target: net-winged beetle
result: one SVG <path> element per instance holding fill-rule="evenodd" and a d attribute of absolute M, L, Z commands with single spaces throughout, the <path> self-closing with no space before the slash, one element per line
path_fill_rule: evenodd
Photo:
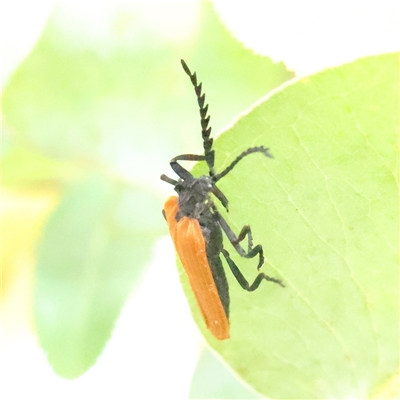
<path fill-rule="evenodd" d="M 214 169 L 215 152 L 212 148 L 213 140 L 210 136 L 211 130 L 209 126 L 208 105 L 205 105 L 205 94 L 202 94 L 202 85 L 197 83 L 196 73 L 192 74 L 185 62 L 181 60 L 184 71 L 190 78 L 195 90 L 200 111 L 204 155 L 185 154 L 174 157 L 170 162 L 173 171 L 179 176 L 178 180 L 172 179 L 163 174 L 160 179 L 173 185 L 178 195 L 169 197 L 164 206 L 163 214 L 168 224 L 169 230 L 179 257 L 188 277 L 191 286 L 207 327 L 217 339 L 222 340 L 229 338 L 229 294 L 227 281 L 220 257 L 221 252 L 236 279 L 243 289 L 251 292 L 257 289 L 263 280 L 271 281 L 284 287 L 283 283 L 278 279 L 270 277 L 264 273 L 259 272 L 253 283 L 249 283 L 236 265 L 223 245 L 222 230 L 239 255 L 246 258 L 252 258 L 258 255 L 259 259 L 257 270 L 264 264 L 263 248 L 260 244 L 253 247 L 252 235 L 250 225 L 245 225 L 237 237 L 218 211 L 210 194 L 214 195 L 227 210 L 228 200 L 215 184 L 227 174 L 245 157 L 253 153 L 260 153 L 268 157 L 272 157 L 268 149 L 263 146 L 252 147 L 243 152 L 227 167 L 221 173 L 216 173 Z M 209 175 L 195 177 L 178 163 L 178 161 L 206 161 L 209 171 Z M 247 237 L 248 243 L 247 251 L 239 244 Z"/>

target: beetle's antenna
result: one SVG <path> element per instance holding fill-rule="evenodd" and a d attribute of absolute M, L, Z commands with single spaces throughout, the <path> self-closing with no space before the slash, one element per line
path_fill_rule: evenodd
<path fill-rule="evenodd" d="M 201 94 L 202 88 L 202 83 L 197 84 L 197 77 L 195 72 L 192 74 L 190 70 L 184 60 L 181 60 L 181 63 L 184 70 L 189 77 L 194 87 L 197 98 L 198 103 L 200 110 L 201 124 L 202 130 L 203 146 L 205 153 L 205 160 L 209 168 L 210 177 L 215 175 L 214 166 L 215 153 L 212 149 L 213 140 L 210 136 L 211 132 L 211 127 L 209 127 L 210 116 L 207 116 L 208 104 L 204 107 L 205 99 L 205 93 Z"/>
<path fill-rule="evenodd" d="M 264 147 L 265 146 L 259 146 L 257 147 L 250 148 L 243 152 L 227 167 L 220 173 L 216 175 L 214 175 L 214 182 L 216 182 L 226 175 L 245 157 L 253 153 L 257 153 L 257 152 L 261 153 L 270 158 L 274 157 L 269 153 L 269 149 Z"/>

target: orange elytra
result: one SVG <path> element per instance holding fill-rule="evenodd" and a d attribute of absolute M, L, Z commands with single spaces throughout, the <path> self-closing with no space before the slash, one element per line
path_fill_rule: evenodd
<path fill-rule="evenodd" d="M 229 338 L 229 323 L 216 286 L 207 257 L 205 241 L 198 220 L 186 216 L 177 221 L 175 217 L 179 209 L 178 200 L 177 196 L 171 196 L 166 202 L 164 206 L 165 215 L 176 250 L 188 277 L 191 286 L 207 327 L 217 339 L 222 340 Z"/>

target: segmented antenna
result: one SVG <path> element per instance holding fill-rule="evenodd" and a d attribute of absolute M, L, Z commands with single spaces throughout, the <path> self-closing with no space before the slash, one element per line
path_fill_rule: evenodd
<path fill-rule="evenodd" d="M 205 99 L 205 93 L 201 94 L 202 88 L 202 83 L 197 84 L 197 77 L 195 72 L 192 74 L 190 70 L 184 60 L 181 60 L 181 63 L 184 70 L 189 77 L 194 87 L 200 111 L 201 123 L 202 130 L 203 146 L 205 153 L 205 160 L 209 168 L 210 177 L 215 175 L 214 166 L 214 161 L 215 155 L 214 150 L 212 150 L 213 139 L 210 137 L 211 131 L 211 127 L 209 127 L 210 116 L 207 116 L 208 108 L 208 104 L 204 107 Z"/>
<path fill-rule="evenodd" d="M 214 176 L 214 182 L 216 182 L 223 177 L 229 173 L 242 159 L 250 154 L 255 153 L 261 153 L 270 158 L 274 157 L 269 153 L 269 149 L 264 147 L 265 146 L 256 146 L 258 147 L 253 147 L 248 149 L 240 154 L 227 168 L 220 173 Z"/>

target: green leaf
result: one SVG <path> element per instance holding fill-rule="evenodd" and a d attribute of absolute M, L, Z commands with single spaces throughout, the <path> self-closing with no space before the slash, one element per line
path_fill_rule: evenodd
<path fill-rule="evenodd" d="M 116 319 L 132 287 L 141 275 L 143 267 L 150 256 L 149 252 L 161 221 L 146 218 L 142 211 L 144 207 L 152 210 L 161 207 L 154 198 L 128 188 L 114 185 L 100 177 L 92 177 L 73 185 L 66 194 L 45 228 L 39 250 L 39 256 L 35 280 L 35 314 L 39 340 L 47 354 L 49 361 L 57 373 L 68 378 L 77 377 L 88 369 L 94 362 L 103 349 L 112 331 Z"/>
<path fill-rule="evenodd" d="M 182 277 L 196 320 L 210 344 L 246 382 L 269 398 L 367 398 L 380 391 L 398 371 L 399 363 L 398 288 L 399 274 L 397 253 L 399 240 L 398 161 L 397 151 L 399 120 L 399 54 L 389 54 L 359 60 L 286 85 L 258 104 L 216 141 L 217 172 L 228 165 L 236 155 L 250 146 L 264 145 L 269 147 L 274 159 L 253 155 L 242 161 L 218 186 L 230 200 L 230 212 L 224 215 L 237 233 L 244 224 L 251 224 L 255 244 L 263 244 L 266 260 L 262 270 L 269 275 L 283 280 L 287 288 L 265 281 L 254 293 L 244 292 L 228 272 L 231 296 L 231 339 L 219 343 L 209 334 L 199 313 L 183 272 Z M 251 283 L 256 276 L 257 259 L 245 260 L 235 255 L 232 247 L 227 240 L 225 246 Z M 204 165 L 195 168 L 204 172 Z"/>
<path fill-rule="evenodd" d="M 61 160 L 57 160 L 46 156 L 40 152 L 34 151 L 28 147 L 24 146 L 19 146 L 12 142 L 7 150 L 5 150 L 1 161 L 3 170 L 2 181 L 3 185 L 9 187 L 32 187 L 36 184 L 41 183 L 55 182 L 59 183 L 60 179 L 68 181 L 76 178 L 82 175 L 85 171 L 78 167 L 78 165 Z"/>
<path fill-rule="evenodd" d="M 202 353 L 193 376 L 189 398 L 192 399 L 226 399 L 235 400 L 233 399 L 244 400 L 261 399 L 262 397 L 246 386 L 235 376 L 226 367 L 215 355 L 210 349 L 205 348 Z"/>

